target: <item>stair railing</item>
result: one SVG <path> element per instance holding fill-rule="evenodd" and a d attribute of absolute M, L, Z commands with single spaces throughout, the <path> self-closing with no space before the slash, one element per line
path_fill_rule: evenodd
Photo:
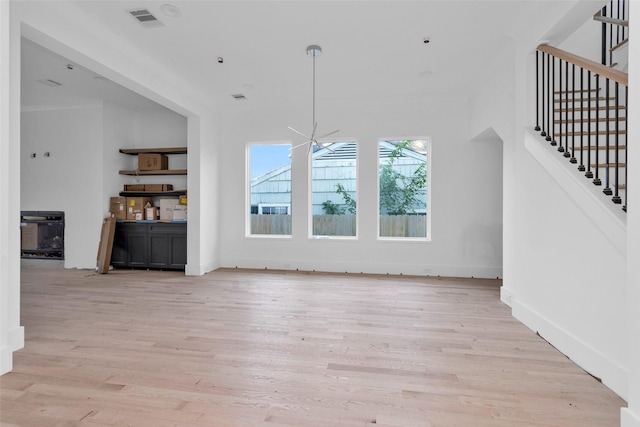
<path fill-rule="evenodd" d="M 610 197 L 614 204 L 622 204 L 622 208 L 626 213 L 628 192 L 626 187 L 627 153 L 626 127 L 627 121 L 627 100 L 628 74 L 548 45 L 539 45 L 536 54 L 536 128 L 550 145 L 557 146 L 557 150 L 598 186 L 604 185 L 603 193 Z"/>
<path fill-rule="evenodd" d="M 601 36 L 602 40 L 601 45 L 601 64 L 613 67 L 617 65 L 614 61 L 613 56 L 614 52 L 628 42 L 628 24 L 629 26 L 628 16 L 629 0 L 610 0 L 608 4 L 606 5 L 594 15 L 594 20 L 601 22 Z"/>

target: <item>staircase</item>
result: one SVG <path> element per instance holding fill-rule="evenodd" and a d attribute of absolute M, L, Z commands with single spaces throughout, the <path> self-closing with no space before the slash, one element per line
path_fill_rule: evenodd
<path fill-rule="evenodd" d="M 612 0 L 610 4 L 594 15 L 594 19 L 602 23 L 602 64 L 589 60 L 547 45 L 539 45 L 536 56 L 536 129 L 550 145 L 556 147 L 559 154 L 577 167 L 592 184 L 601 187 L 603 193 L 626 212 L 627 200 L 626 176 L 627 166 L 627 143 L 626 132 L 627 126 L 628 76 L 621 68 L 626 68 L 627 59 L 619 56 L 623 46 L 627 45 L 628 23 L 626 19 L 628 3 L 623 0 Z"/>

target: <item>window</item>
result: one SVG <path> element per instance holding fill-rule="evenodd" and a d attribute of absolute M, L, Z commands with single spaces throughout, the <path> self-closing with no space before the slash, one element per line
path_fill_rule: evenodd
<path fill-rule="evenodd" d="M 250 177 L 247 230 L 249 235 L 270 235 L 291 236 L 291 171 L 290 144 L 251 144 L 249 148 L 249 173 Z"/>
<path fill-rule="evenodd" d="M 311 223 L 312 236 L 356 236 L 356 210 L 357 170 L 356 166 L 357 154 L 355 141 L 329 143 L 312 153 L 311 166 Z"/>
<path fill-rule="evenodd" d="M 379 160 L 379 238 L 418 238 L 425 239 L 429 236 L 428 231 L 428 194 L 429 151 L 430 145 L 427 139 L 417 139 L 413 140 L 380 140 L 378 154 Z"/>

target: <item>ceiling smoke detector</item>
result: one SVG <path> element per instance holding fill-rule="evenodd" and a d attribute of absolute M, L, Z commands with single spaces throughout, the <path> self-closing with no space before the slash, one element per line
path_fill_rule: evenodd
<path fill-rule="evenodd" d="M 144 27 L 147 28 L 161 27 L 165 25 L 160 21 L 147 9 L 134 9 L 132 10 L 127 10 L 127 13 L 135 19 L 139 23 Z"/>

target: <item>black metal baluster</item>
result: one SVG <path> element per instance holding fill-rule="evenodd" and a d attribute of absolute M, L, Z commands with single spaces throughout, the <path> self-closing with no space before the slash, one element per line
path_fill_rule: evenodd
<path fill-rule="evenodd" d="M 535 131 L 540 131 L 541 129 L 539 123 L 539 112 L 540 108 L 539 95 L 539 79 L 540 75 L 539 68 L 539 55 L 540 51 L 536 49 L 536 122 Z"/>
<path fill-rule="evenodd" d="M 606 110 L 605 133 L 605 187 L 602 192 L 610 197 L 613 193 L 610 187 L 610 98 L 610 82 L 609 78 L 604 79 L 606 83 L 605 98 L 606 96 L 605 105 Z"/>
<path fill-rule="evenodd" d="M 615 100 L 615 153 L 614 186 L 615 192 L 612 201 L 617 204 L 621 204 L 621 199 L 619 195 L 619 159 L 620 161 L 619 152 L 620 149 L 619 144 L 619 137 L 620 133 L 619 124 L 619 83 L 615 81 L 615 94 L 614 92 Z"/>
<path fill-rule="evenodd" d="M 546 89 L 545 86 L 545 58 L 548 54 L 543 53 L 542 58 L 542 73 L 541 71 L 542 77 L 542 127 L 541 136 L 544 137 L 548 134 L 546 134 L 545 125 L 545 103 L 546 105 L 545 98 Z"/>
<path fill-rule="evenodd" d="M 588 103 L 588 111 L 587 109 L 588 117 L 588 123 L 589 123 L 587 135 L 588 146 L 587 153 L 587 170 L 584 175 L 589 179 L 593 177 L 593 173 L 591 171 L 591 151 L 592 147 L 591 142 L 591 104 L 592 102 L 590 97 Z M 588 92 L 591 96 L 591 71 L 588 71 L 587 76 L 588 88 Z M 594 99 L 597 99 L 597 93 L 596 96 Z"/>
<path fill-rule="evenodd" d="M 564 142 L 563 144 L 562 132 L 560 134 L 560 142 L 557 150 L 560 152 L 564 152 L 565 150 L 564 145 L 566 145 L 568 140 L 568 109 L 569 105 L 568 98 L 568 79 L 562 79 L 562 65 L 563 61 L 561 59 L 559 62 L 559 71 L 561 92 L 566 94 L 566 99 L 564 102 L 564 111 L 565 115 L 564 128 L 565 128 L 564 135 Z M 563 108 L 561 103 L 559 109 L 560 113 L 560 117 L 562 120 L 562 112 Z M 568 69 L 568 62 L 565 61 L 565 70 Z M 562 89 L 563 85 L 564 80 L 564 90 Z M 562 123 L 560 129 L 562 130 Z M 568 77 L 568 73 L 566 76 Z"/>
<path fill-rule="evenodd" d="M 551 138 L 550 145 L 554 146 L 558 145 L 555 139 L 556 134 L 555 117 L 555 108 L 554 111 L 551 115 L 552 121 L 550 129 L 551 129 L 550 133 Z M 552 68 L 551 75 L 551 92 L 555 98 L 555 66 L 556 58 L 553 56 L 551 56 L 551 64 Z M 562 94 L 561 90 L 558 90 L 558 99 L 561 100 L 562 98 Z M 558 128 L 558 134 L 562 133 L 561 132 L 561 123 L 559 123 Z"/>
<path fill-rule="evenodd" d="M 570 156 L 570 163 L 575 164 L 577 161 L 575 157 L 575 136 L 576 132 L 575 125 L 576 118 L 575 109 L 575 64 L 572 64 L 572 75 L 571 79 L 572 89 L 573 97 L 572 95 L 571 126 L 571 153 L 569 153 L 568 139 L 567 142 L 567 150 L 564 155 L 564 157 L 569 158 Z"/>
<path fill-rule="evenodd" d="M 583 81 L 584 69 L 580 66 L 580 91 L 581 95 L 580 102 L 580 163 L 577 169 L 582 172 L 585 171 L 584 162 L 584 90 Z M 586 96 L 590 96 L 589 92 Z"/>
<path fill-rule="evenodd" d="M 599 177 L 599 108 L 599 75 L 595 73 L 596 85 L 595 91 L 596 95 L 596 106 L 595 113 L 596 111 L 595 124 L 595 148 L 594 146 L 595 154 L 595 167 L 594 165 L 595 172 L 595 176 L 593 180 L 594 185 L 601 185 L 601 181 Z"/>
<path fill-rule="evenodd" d="M 627 132 L 625 138 L 625 146 L 624 150 L 625 154 L 625 162 L 627 166 L 625 169 L 625 192 L 624 203 L 623 208 L 622 206 L 623 211 L 627 212 L 628 198 L 629 191 L 628 190 L 628 177 L 627 173 L 628 169 L 628 152 L 627 148 L 629 143 L 627 128 L 628 129 L 627 123 L 628 117 L 628 88 L 629 87 L 625 86 L 625 93 L 624 114 L 625 132 Z"/>
<path fill-rule="evenodd" d="M 554 107 L 554 95 L 553 95 L 550 82 L 551 82 L 550 75 L 550 62 L 553 61 L 553 56 L 549 55 L 547 61 L 547 84 L 548 94 L 547 98 L 549 104 L 547 110 L 547 130 L 546 141 L 551 142 L 552 125 L 553 126 L 551 119 L 553 115 Z"/>
<path fill-rule="evenodd" d="M 606 39 L 606 33 L 607 29 L 606 24 L 607 23 L 603 22 L 601 24 L 601 62 L 603 65 L 607 65 Z M 606 13 L 606 7 L 607 6 L 603 7 L 601 13 L 603 17 L 607 16 Z"/>

